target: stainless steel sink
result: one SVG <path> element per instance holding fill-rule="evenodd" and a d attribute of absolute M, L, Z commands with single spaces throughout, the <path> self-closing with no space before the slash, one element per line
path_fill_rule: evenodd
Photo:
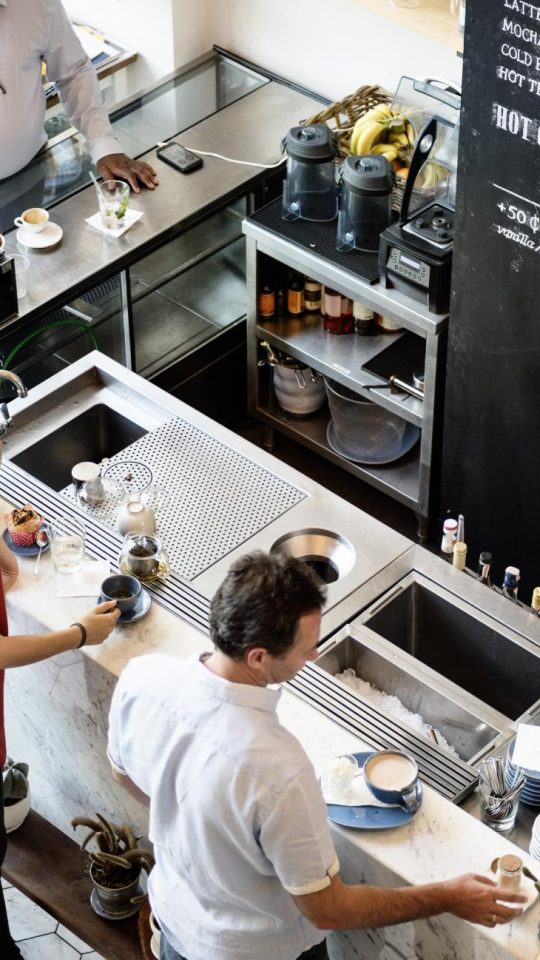
<path fill-rule="evenodd" d="M 98 403 L 76 416 L 11 458 L 14 463 L 56 491 L 61 490 L 71 482 L 71 470 L 74 464 L 83 461 L 91 461 L 99 463 L 104 457 L 110 458 L 144 435 L 148 432 L 137 423 L 103 403 Z"/>
<path fill-rule="evenodd" d="M 540 660 L 537 653 L 529 649 L 516 637 L 510 637 L 497 621 L 465 603 L 457 601 L 455 596 L 417 571 L 413 571 L 353 621 L 353 625 L 363 625 L 446 679 L 511 720 L 515 720 L 538 701 L 540 696 Z M 486 602 L 490 593 L 486 590 Z"/>
<path fill-rule="evenodd" d="M 406 665 L 395 662 L 391 653 L 375 643 L 349 633 L 330 645 L 317 661 L 317 667 L 334 676 L 349 668 L 353 669 L 358 677 L 389 695 L 396 696 L 411 713 L 420 715 L 425 722 L 435 727 L 456 750 L 462 759 L 469 761 L 477 755 L 499 735 L 501 728 L 494 725 L 495 717 L 484 717 L 481 705 L 476 714 L 459 702 L 459 698 L 452 697 L 449 690 L 443 691 L 438 689 L 433 677 L 421 677 L 405 669 Z"/>

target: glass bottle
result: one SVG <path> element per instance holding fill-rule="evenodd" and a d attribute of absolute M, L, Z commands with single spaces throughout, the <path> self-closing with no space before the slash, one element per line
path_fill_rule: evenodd
<path fill-rule="evenodd" d="M 479 556 L 477 571 L 477 575 L 479 580 L 486 585 L 491 586 L 491 578 L 490 573 L 492 561 L 492 554 L 488 551 L 482 551 Z"/>
<path fill-rule="evenodd" d="M 300 275 L 295 273 L 290 275 L 287 288 L 287 312 L 289 316 L 298 317 L 304 313 L 304 283 L 303 279 Z"/>
<path fill-rule="evenodd" d="M 306 276 L 304 283 L 304 311 L 312 313 L 321 312 L 321 295 L 322 287 L 321 283 Z"/>
<path fill-rule="evenodd" d="M 258 299 L 258 313 L 261 318 L 270 318 L 274 316 L 276 311 L 276 293 L 274 284 L 268 278 L 261 287 Z"/>
<path fill-rule="evenodd" d="M 518 584 L 520 577 L 520 572 L 519 568 L 512 566 L 505 567 L 505 570 L 502 591 L 504 595 L 514 602 L 517 600 Z"/>
<path fill-rule="evenodd" d="M 521 884 L 523 863 L 519 857 L 512 854 L 506 854 L 499 858 L 497 866 L 496 881 L 498 885 L 514 892 L 518 890 Z"/>
<path fill-rule="evenodd" d="M 443 532 L 441 544 L 441 552 L 448 555 L 452 555 L 455 541 L 456 543 L 457 533 L 457 521 L 454 519 L 448 518 L 444 521 L 443 528 Z"/>
<path fill-rule="evenodd" d="M 531 602 L 531 610 L 536 616 L 540 617 L 540 587 L 535 587 L 533 590 Z"/>
<path fill-rule="evenodd" d="M 464 571 L 466 563 L 467 545 L 462 541 L 456 541 L 453 546 L 453 566 L 460 571 Z"/>
<path fill-rule="evenodd" d="M 360 335 L 368 335 L 372 332 L 374 317 L 374 312 L 371 308 L 359 301 L 353 301 L 353 312 L 355 332 Z"/>
<path fill-rule="evenodd" d="M 350 314 L 342 315 L 342 307 L 347 310 L 347 304 L 342 304 L 343 299 L 347 300 L 349 298 L 343 298 L 339 292 L 326 286 L 324 289 L 324 329 L 333 334 L 344 334 L 351 333 L 353 328 L 352 305 L 351 301 L 351 310 Z"/>

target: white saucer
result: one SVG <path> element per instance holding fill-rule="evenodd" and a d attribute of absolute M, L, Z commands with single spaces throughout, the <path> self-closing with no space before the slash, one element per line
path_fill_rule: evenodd
<path fill-rule="evenodd" d="M 27 231 L 23 226 L 17 230 L 16 238 L 19 243 L 24 246 L 37 249 L 50 247 L 58 243 L 63 235 L 63 229 L 57 224 L 49 221 L 42 231 L 36 232 Z"/>

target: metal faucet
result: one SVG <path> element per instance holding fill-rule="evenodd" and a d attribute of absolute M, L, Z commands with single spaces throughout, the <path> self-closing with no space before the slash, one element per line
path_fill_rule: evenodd
<path fill-rule="evenodd" d="M 24 384 L 18 375 L 8 370 L 0 369 L 0 379 L 5 379 L 13 383 L 17 391 L 17 395 L 22 398 L 27 397 L 28 392 Z M 0 402 L 0 437 L 4 436 L 8 429 L 12 424 L 12 420 L 6 402 Z"/>

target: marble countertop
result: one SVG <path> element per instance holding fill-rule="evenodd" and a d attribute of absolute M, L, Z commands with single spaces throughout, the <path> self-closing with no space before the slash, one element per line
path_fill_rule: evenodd
<path fill-rule="evenodd" d="M 333 826 L 341 843 L 345 842 L 352 853 L 372 858 L 406 883 L 428 883 L 468 872 L 485 873 L 494 857 L 510 852 L 518 854 L 538 876 L 539 864 L 510 842 L 499 836 L 461 809 L 425 786 L 423 804 L 417 816 L 408 824 L 398 829 L 376 832 L 348 830 Z M 154 603 L 148 616 L 137 624 L 116 628 L 106 642 L 98 647 L 84 648 L 84 653 L 117 677 L 131 657 L 158 650 L 184 657 L 210 648 L 209 639 Z M 34 559 L 20 559 L 20 577 L 8 596 L 8 611 L 23 613 L 48 629 L 57 629 L 75 620 L 93 604 L 93 598 L 50 599 L 56 596 L 54 569 L 49 555 L 43 554 L 39 576 L 33 575 Z M 361 750 L 369 747 L 320 714 L 314 709 L 284 689 L 279 708 L 280 719 L 301 741 L 316 769 L 321 769 L 330 755 Z M 474 927 L 474 942 L 483 945 L 474 951 L 474 957 L 493 959 L 506 955 L 524 960 L 535 960 L 540 949 L 536 934 L 540 909 L 538 902 L 512 924 L 492 928 Z"/>

